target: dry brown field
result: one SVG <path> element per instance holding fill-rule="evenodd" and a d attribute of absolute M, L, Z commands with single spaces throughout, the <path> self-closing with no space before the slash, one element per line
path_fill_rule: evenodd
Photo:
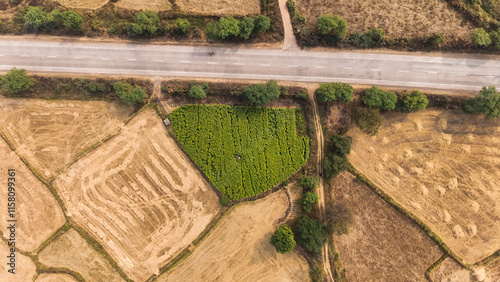
<path fill-rule="evenodd" d="M 362 33 L 371 28 L 383 28 L 387 36 L 394 37 L 411 37 L 427 35 L 434 33 L 439 33 L 448 38 L 454 39 L 459 38 L 468 38 L 473 26 L 465 17 L 458 13 L 443 0 L 406 0 L 402 1 L 384 0 L 366 0 L 362 1 L 342 0 L 296 0 L 299 12 L 305 16 L 308 23 L 315 25 L 317 17 L 323 14 L 337 14 L 346 20 L 348 25 L 348 33 Z"/>
<path fill-rule="evenodd" d="M 27 160 L 46 178 L 53 176 L 76 157 L 80 153 L 87 148 L 113 134 L 117 133 L 123 122 L 133 111 L 132 107 L 122 105 L 117 102 L 112 103 L 100 101 L 67 101 L 63 100 L 53 101 L 34 99 L 9 99 L 0 97 L 0 130 L 13 145 L 19 154 Z"/>
<path fill-rule="evenodd" d="M 62 197 L 68 209 L 68 214 L 78 223 L 83 226 L 96 237 L 131 279 L 139 281 L 145 280 L 195 239 L 205 228 L 219 209 L 218 199 L 216 195 L 167 133 L 161 119 L 153 112 L 145 110 L 132 119 L 119 134 L 91 153 L 79 160 L 57 178 L 54 185 Z"/>
<path fill-rule="evenodd" d="M 71 276 L 72 275 L 64 274 L 55 274 L 43 273 L 42 275 L 41 273 L 35 281 L 38 282 L 76 282 L 78 281 Z"/>
<path fill-rule="evenodd" d="M 16 265 L 15 274 L 12 274 L 7 271 L 11 268 L 7 265 L 7 256 L 10 255 L 9 248 L 6 243 L 2 240 L 0 243 L 0 255 L 2 260 L 4 260 L 0 264 L 0 281 L 11 281 L 15 282 L 20 281 L 32 281 L 36 273 L 36 269 L 35 265 L 32 260 L 28 257 L 23 255 L 18 252 L 15 253 L 16 257 Z"/>
<path fill-rule="evenodd" d="M 103 6 L 109 2 L 109 0 L 58 0 L 57 2 L 63 6 L 68 7 L 66 8 L 86 9 L 97 9 Z"/>
<path fill-rule="evenodd" d="M 175 268 L 161 276 L 157 281 L 308 281 L 308 264 L 298 253 L 294 252 L 280 255 L 270 243 L 270 237 L 275 230 L 278 220 L 284 216 L 289 203 L 284 191 L 280 191 L 254 202 L 249 202 L 240 204 L 232 209 L 229 214 L 225 215 L 218 224 L 190 256 Z"/>
<path fill-rule="evenodd" d="M 162 11 L 171 10 L 172 6 L 171 2 L 168 0 L 152 0 L 148 1 L 128 0 L 120 0 L 114 4 L 118 7 L 126 9 L 137 10 L 141 10 Z"/>
<path fill-rule="evenodd" d="M 260 14 L 260 0 L 241 1 L 243 0 L 236 1 L 226 0 L 215 0 L 211 1 L 201 0 L 175 0 L 181 11 L 190 14 L 202 15 L 221 16 L 225 16 L 229 15 L 236 16 L 240 16 L 255 15 Z"/>
<path fill-rule="evenodd" d="M 415 214 L 435 232 L 466 263 L 471 264 L 490 255 L 500 247 L 500 167 L 500 121 L 487 120 L 480 115 L 467 115 L 457 111 L 428 110 L 410 114 L 390 113 L 384 115 L 385 119 L 378 134 L 374 137 L 361 133 L 356 127 L 347 134 L 353 137 L 353 145 L 349 159 L 356 168 L 408 210 Z"/>
<path fill-rule="evenodd" d="M 425 270 L 442 255 L 442 251 L 421 229 L 375 194 L 371 190 L 349 173 L 344 172 L 336 178 L 331 180 L 329 184 L 333 193 L 333 201 L 345 203 L 353 213 L 355 219 L 354 224 L 350 227 L 348 235 L 334 236 L 334 243 L 346 272 L 347 281 L 425 281 Z"/>
<path fill-rule="evenodd" d="M 495 260 L 486 266 L 480 267 L 475 268 L 471 270 L 468 270 L 451 258 L 446 258 L 437 268 L 433 270 L 430 274 L 432 281 L 437 282 L 473 282 L 477 281 L 492 282 L 500 281 L 500 259 Z"/>
<path fill-rule="evenodd" d="M 17 240 L 16 247 L 24 251 L 34 251 L 45 240 L 66 222 L 63 212 L 48 188 L 41 183 L 32 173 L 15 153 L 9 147 L 4 140 L 0 138 L 0 176 L 0 183 L 1 187 L 7 187 L 8 179 L 7 180 L 8 170 L 12 168 L 16 170 L 15 182 L 16 184 L 16 211 L 15 215 L 17 230 L 16 228 L 16 235 Z M 7 211 L 7 190 L 5 190 L 5 195 L 0 197 L 0 206 L 5 208 L 4 212 L 0 212 L 0 220 L 5 224 L 9 218 Z M 5 237 L 7 238 L 6 230 L 2 228 Z"/>
<path fill-rule="evenodd" d="M 74 271 L 82 275 L 86 281 L 103 281 L 101 282 L 123 281 L 120 276 L 112 267 L 109 262 L 104 259 L 101 255 L 88 244 L 86 240 L 79 235 L 74 229 L 70 229 L 51 243 L 39 253 L 39 259 L 42 264 L 51 267 L 63 267 Z"/>

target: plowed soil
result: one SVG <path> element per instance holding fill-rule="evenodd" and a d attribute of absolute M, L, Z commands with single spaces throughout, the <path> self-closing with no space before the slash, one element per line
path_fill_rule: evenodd
<path fill-rule="evenodd" d="M 241 1 L 219 0 L 208 1 L 204 0 L 175 0 L 181 11 L 191 14 L 203 15 L 224 16 L 230 15 L 235 16 L 240 16 L 255 15 L 260 14 L 260 0 Z"/>
<path fill-rule="evenodd" d="M 202 232 L 218 210 L 219 206 L 217 196 L 167 133 L 161 120 L 155 113 L 147 110 L 137 115 L 123 129 L 120 134 L 77 162 L 55 180 L 55 186 L 61 195 L 72 218 L 93 234 L 114 258 L 132 280 L 145 280 L 189 244 Z"/>
<path fill-rule="evenodd" d="M 385 119 L 378 134 L 374 137 L 361 133 L 356 127 L 347 134 L 353 137 L 353 146 L 349 158 L 353 165 L 393 198 L 431 227 L 451 249 L 467 263 L 471 264 L 488 256 L 500 248 L 500 171 L 500 121 L 488 120 L 478 115 L 467 115 L 457 111 L 428 110 L 410 114 L 390 113 L 385 115 Z"/>
<path fill-rule="evenodd" d="M 64 274 L 52 274 L 44 273 L 40 275 L 39 275 L 37 279 L 34 281 L 39 282 L 76 282 L 78 281 L 71 276 L 72 275 Z"/>

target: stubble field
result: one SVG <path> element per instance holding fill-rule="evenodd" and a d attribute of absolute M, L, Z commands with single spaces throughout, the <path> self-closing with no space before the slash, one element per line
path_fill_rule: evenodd
<path fill-rule="evenodd" d="M 349 235 L 334 236 L 334 241 L 343 265 L 346 269 L 346 276 L 349 281 L 426 281 L 424 274 L 429 266 L 442 255 L 441 250 L 420 228 L 385 202 L 351 174 L 345 172 L 329 182 L 334 197 L 334 201 L 343 202 L 352 212 L 355 218 L 354 223 L 349 229 Z"/>
<path fill-rule="evenodd" d="M 11 268 L 7 264 L 7 257 L 10 253 L 8 245 L 3 241 L 0 244 L 0 254 L 3 260 L 0 264 L 0 281 L 32 281 L 36 273 L 36 269 L 35 265 L 32 260 L 28 257 L 17 252 L 15 253 L 16 257 L 15 261 L 16 265 L 15 274 L 10 273 L 7 271 Z"/>
<path fill-rule="evenodd" d="M 41 273 L 35 281 L 38 282 L 77 282 L 77 280 L 70 275 L 66 274 L 55 274 L 43 273 L 42 275 Z"/>
<path fill-rule="evenodd" d="M 490 255 L 500 247 L 500 159 L 500 121 L 485 120 L 482 116 L 467 115 L 458 112 L 435 110 L 428 110 L 410 114 L 392 113 L 384 115 L 385 119 L 378 134 L 373 137 L 360 132 L 356 127 L 347 134 L 353 137 L 353 146 L 349 159 L 356 168 L 408 210 L 415 214 L 435 232 L 466 263 L 471 264 Z"/>
<path fill-rule="evenodd" d="M 54 185 L 62 197 L 68 209 L 68 213 L 74 220 L 92 233 L 111 255 L 130 278 L 136 280 L 145 280 L 190 243 L 202 232 L 217 212 L 219 207 L 217 197 L 202 177 L 176 145 L 172 138 L 168 136 L 161 120 L 155 113 L 145 110 L 132 119 L 119 134 L 91 153 L 78 161 L 57 178 Z"/>
<path fill-rule="evenodd" d="M 161 276 L 158 281 L 308 281 L 308 264 L 298 253 L 294 252 L 280 255 L 270 243 L 270 238 L 276 227 L 277 221 L 284 216 L 289 203 L 284 191 L 280 191 L 254 202 L 243 203 L 235 207 L 229 214 L 225 216 L 190 256 L 175 268 Z"/>

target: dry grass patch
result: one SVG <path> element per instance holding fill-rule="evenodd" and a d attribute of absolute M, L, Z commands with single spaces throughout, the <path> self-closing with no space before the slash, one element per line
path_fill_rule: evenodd
<path fill-rule="evenodd" d="M 128 0 L 121 0 L 114 4 L 118 7 L 126 9 L 137 10 L 142 10 L 161 11 L 170 10 L 172 9 L 172 5 L 170 1 L 168 0 L 152 0 L 148 1 Z"/>
<path fill-rule="evenodd" d="M 71 229 L 46 246 L 39 255 L 40 262 L 49 267 L 61 267 L 70 269 L 80 274 L 88 281 L 104 281 L 108 282 L 117 281 L 122 281 L 119 275 L 103 257 L 88 244 L 86 240 L 79 235 L 74 229 Z"/>
<path fill-rule="evenodd" d="M 443 0 L 406 0 L 402 1 L 384 0 L 368 0 L 362 1 L 340 0 L 297 0 L 297 4 L 300 13 L 302 13 L 310 24 L 316 24 L 316 18 L 324 14 L 332 13 L 337 14 L 342 17 L 347 21 L 349 33 L 361 33 L 371 28 L 383 28 L 388 36 L 393 37 L 411 37 L 422 36 L 425 34 L 439 33 L 448 38 L 468 38 L 473 26 L 465 17 L 458 13 Z"/>
<path fill-rule="evenodd" d="M 308 264 L 302 257 L 295 252 L 288 253 L 283 255 L 276 252 L 275 248 L 270 243 L 270 237 L 275 230 L 277 221 L 284 216 L 288 205 L 288 200 L 284 192 L 280 191 L 254 202 L 249 202 L 238 205 L 229 214 L 224 217 L 206 239 L 195 249 L 193 254 L 171 271 L 160 277 L 158 281 L 308 281 Z"/>
<path fill-rule="evenodd" d="M 4 195 L 0 197 L 0 206 L 5 208 L 0 214 L 0 219 L 5 225 L 8 219 L 7 206 L 8 169 L 14 168 L 16 172 L 15 180 L 16 186 L 16 211 L 15 215 L 16 223 L 16 247 L 25 251 L 33 251 L 47 238 L 65 223 L 65 219 L 62 210 L 47 187 L 42 184 L 32 173 L 15 153 L 9 147 L 2 138 L 0 140 L 0 176 L 0 185 L 5 189 Z M 8 238 L 6 227 L 1 229 L 4 237 Z M 1 279 L 0 281 L 7 281 Z"/>
<path fill-rule="evenodd" d="M 19 154 L 29 162 L 46 178 L 53 176 L 88 147 L 93 145 L 111 135 L 117 133 L 124 120 L 132 113 L 133 108 L 116 102 L 90 101 L 71 101 L 63 100 L 51 101 L 35 99 L 9 99 L 0 97 L 0 129 L 16 149 Z"/>
<path fill-rule="evenodd" d="M 350 173 L 344 172 L 331 181 L 330 186 L 334 195 L 334 201 L 345 203 L 355 216 L 354 224 L 350 227 L 348 235 L 334 236 L 335 245 L 338 251 L 342 263 L 346 269 L 346 276 L 349 281 L 425 281 L 424 273 L 429 266 L 443 254 L 438 246 L 416 225 L 381 199 Z"/>
<path fill-rule="evenodd" d="M 89 230 L 114 258 L 132 280 L 145 280 L 195 239 L 206 227 L 218 210 L 218 200 L 216 195 L 166 132 L 161 119 L 153 112 L 146 110 L 137 115 L 122 130 L 119 135 L 110 140 L 99 148 L 78 161 L 56 179 L 55 186 L 66 204 L 69 213 L 75 221 Z"/>
<path fill-rule="evenodd" d="M 240 16 L 255 15 L 260 14 L 260 6 L 261 2 L 258 0 L 243 1 L 241 0 L 236 1 L 224 0 L 213 0 L 209 1 L 203 0 L 176 0 L 176 4 L 178 5 L 180 10 L 185 13 L 192 14 L 201 15 L 222 16 L 226 16 L 230 15 L 235 16 Z"/>
<path fill-rule="evenodd" d="M 16 265 L 15 274 L 10 273 L 7 271 L 11 268 L 7 264 L 7 257 L 10 253 L 9 248 L 5 242 L 1 241 L 0 244 L 0 255 L 3 261 L 0 265 L 0 281 L 32 281 L 36 273 L 36 269 L 35 265 L 32 260 L 28 257 L 23 255 L 18 252 L 15 253 L 16 257 Z"/>
<path fill-rule="evenodd" d="M 109 2 L 109 0 L 56 0 L 59 4 L 68 8 L 85 9 L 97 9 L 103 6 Z"/>
<path fill-rule="evenodd" d="M 432 280 L 438 282 L 442 281 L 453 282 L 467 282 L 471 281 L 471 275 L 470 271 L 464 268 L 457 262 L 451 258 L 446 258 L 435 270 L 431 271 L 430 276 Z"/>
<path fill-rule="evenodd" d="M 410 114 L 390 113 L 385 115 L 385 119 L 378 134 L 374 137 L 363 134 L 356 127 L 347 134 L 353 137 L 353 147 L 349 158 L 352 164 L 361 172 L 398 202 L 417 216 L 425 223 L 459 256 L 467 263 L 471 264 L 490 255 L 500 247 L 500 189 L 500 121 L 485 120 L 482 116 L 467 115 L 457 111 L 428 110 Z"/>
<path fill-rule="evenodd" d="M 41 273 L 35 281 L 38 282 L 75 282 L 78 281 L 71 276 L 72 275 L 64 274 L 55 274 L 43 273 L 42 275 Z"/>

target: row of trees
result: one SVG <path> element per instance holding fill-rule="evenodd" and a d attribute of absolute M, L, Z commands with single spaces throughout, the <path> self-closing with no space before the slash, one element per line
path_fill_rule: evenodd
<path fill-rule="evenodd" d="M 480 47 L 487 47 L 493 44 L 496 49 L 500 49 L 500 26 L 498 29 L 490 31 L 489 33 L 483 28 L 477 28 L 473 30 L 471 34 L 471 38 L 476 45 Z"/>
<path fill-rule="evenodd" d="M 241 38 L 245 40 L 249 39 L 251 35 L 256 35 L 269 29 L 271 22 L 269 17 L 263 15 L 259 15 L 253 18 L 249 17 L 244 17 L 241 21 L 232 17 L 233 16 L 221 17 L 217 22 L 213 22 L 208 25 L 205 30 L 208 37 L 214 40 L 219 40 Z"/>
<path fill-rule="evenodd" d="M 326 227 L 322 222 L 307 215 L 303 215 L 298 221 L 294 231 L 286 225 L 281 225 L 271 237 L 271 243 L 279 253 L 286 253 L 292 251 L 296 245 L 296 241 L 307 250 L 313 253 L 318 254 L 323 246 L 326 244 L 328 232 Z"/>
<path fill-rule="evenodd" d="M 409 113 L 414 111 L 421 110 L 426 108 L 429 102 L 425 94 L 418 90 L 414 90 L 409 93 L 403 95 L 399 100 L 395 93 L 390 91 L 385 91 L 375 86 L 374 86 L 365 90 L 365 94 L 362 100 L 364 104 L 368 106 L 373 108 L 377 108 L 383 110 L 394 110 L 397 106 L 400 111 Z"/>
<path fill-rule="evenodd" d="M 84 22 L 83 18 L 75 12 L 71 11 L 62 12 L 58 9 L 53 10 L 49 13 L 46 12 L 43 7 L 33 6 L 26 6 L 26 13 L 24 16 L 24 21 L 25 25 L 30 29 L 35 31 L 44 30 L 49 31 L 63 27 L 63 26 L 76 31 L 81 30 L 82 26 Z"/>

